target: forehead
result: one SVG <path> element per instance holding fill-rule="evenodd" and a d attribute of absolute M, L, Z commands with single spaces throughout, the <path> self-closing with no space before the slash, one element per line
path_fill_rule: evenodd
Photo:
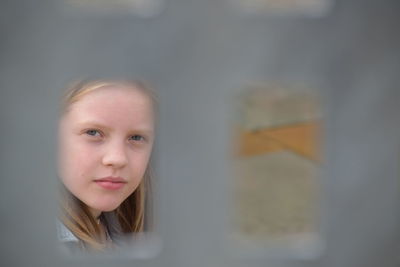
<path fill-rule="evenodd" d="M 98 123 L 104 123 L 114 125 L 123 125 L 127 126 L 140 124 L 144 127 L 151 127 L 154 122 L 154 117 L 153 104 L 151 99 L 146 93 L 139 89 L 132 86 L 120 86 L 116 85 L 99 88 L 84 94 L 75 102 L 70 105 L 65 115 L 66 119 L 79 123 L 83 123 L 87 121 L 94 120 Z"/>

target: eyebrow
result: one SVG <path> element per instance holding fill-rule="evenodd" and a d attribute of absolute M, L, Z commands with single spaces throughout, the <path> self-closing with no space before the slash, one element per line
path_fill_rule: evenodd
<path fill-rule="evenodd" d="M 110 131 L 113 129 L 100 122 L 94 121 L 81 121 L 83 122 L 79 122 L 76 124 L 80 127 L 89 126 L 91 127 L 104 129 Z M 146 128 L 141 128 L 140 127 L 133 129 L 129 129 L 128 132 L 145 134 L 149 134 L 150 135 L 154 133 L 154 131 L 150 129 Z"/>

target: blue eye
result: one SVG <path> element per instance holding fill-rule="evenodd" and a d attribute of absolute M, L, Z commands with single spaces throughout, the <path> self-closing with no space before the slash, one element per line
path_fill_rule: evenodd
<path fill-rule="evenodd" d="M 100 134 L 100 132 L 98 130 L 90 129 L 91 130 L 87 130 L 86 133 L 87 134 L 91 136 L 99 136 Z"/>
<path fill-rule="evenodd" d="M 144 137 L 140 135 L 133 135 L 129 138 L 131 139 L 129 140 L 140 141 L 144 140 Z"/>

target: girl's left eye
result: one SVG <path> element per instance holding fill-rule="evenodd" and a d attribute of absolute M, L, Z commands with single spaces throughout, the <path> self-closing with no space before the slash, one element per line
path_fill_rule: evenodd
<path fill-rule="evenodd" d="M 132 135 L 130 138 L 130 140 L 136 141 L 140 141 L 144 140 L 144 137 L 140 135 Z"/>

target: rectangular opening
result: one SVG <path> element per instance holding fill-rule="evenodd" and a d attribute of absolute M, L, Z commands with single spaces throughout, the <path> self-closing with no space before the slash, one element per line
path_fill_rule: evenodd
<path fill-rule="evenodd" d="M 163 0 L 115 0 L 111 1 L 107 0 L 64 0 L 65 7 L 74 13 L 81 13 L 99 15 L 114 15 L 129 14 L 136 15 L 140 17 L 151 17 L 156 15 L 160 13 L 162 9 L 164 4 Z"/>
<path fill-rule="evenodd" d="M 89 79 L 74 82 L 65 88 L 61 102 L 57 136 L 58 148 L 57 172 L 58 176 L 57 201 L 59 208 L 57 219 L 57 236 L 61 250 L 68 254 L 84 255 L 88 252 L 95 255 L 104 254 L 123 253 L 136 259 L 152 258 L 160 251 L 160 241 L 155 233 L 156 229 L 156 219 L 155 219 L 157 191 L 154 187 L 156 182 L 153 150 L 156 137 L 157 109 L 155 90 L 142 80 L 107 79 Z"/>
<path fill-rule="evenodd" d="M 257 14 L 280 15 L 296 15 L 311 16 L 311 17 L 324 15 L 328 12 L 332 4 L 331 0 L 232 0 L 237 7 L 242 11 L 247 14 Z"/>
<path fill-rule="evenodd" d="M 232 230 L 232 236 L 235 240 L 249 244 L 281 244 L 288 246 L 313 239 L 318 231 L 319 185 L 319 176 L 321 157 L 320 145 L 322 136 L 322 116 L 318 91 L 306 86 L 262 83 L 248 85 L 235 96 L 235 109 L 233 121 L 234 141 L 234 155 L 232 165 L 233 179 Z"/>

